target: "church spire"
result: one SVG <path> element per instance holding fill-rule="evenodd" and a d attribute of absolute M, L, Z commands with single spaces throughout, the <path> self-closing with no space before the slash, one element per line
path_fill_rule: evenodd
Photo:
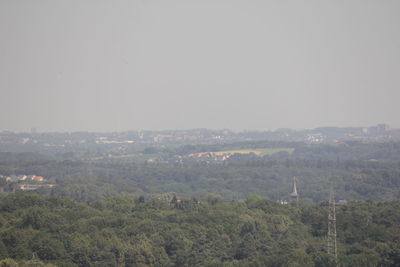
<path fill-rule="evenodd" d="M 298 202 L 299 198 L 299 195 L 297 190 L 297 186 L 296 181 L 297 183 L 297 178 L 295 177 L 293 177 L 293 189 L 291 194 L 290 195 L 290 196 L 292 200 L 293 201 L 294 201 Z"/>

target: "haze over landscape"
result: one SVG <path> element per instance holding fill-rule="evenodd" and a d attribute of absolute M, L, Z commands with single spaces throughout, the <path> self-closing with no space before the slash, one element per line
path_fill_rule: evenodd
<path fill-rule="evenodd" d="M 286 267 L 400 267 L 400 51 L 400 0 L 336 0 L 278 0 L 166 0 L 0 0 L 0 267 L 131 267 L 135 266 Z"/>
<path fill-rule="evenodd" d="M 41 131 L 117 131 L 135 129 L 181 129 L 200 128 L 246 130 L 266 130 L 280 128 L 313 128 L 321 126 L 369 126 L 385 122 L 396 128 L 400 127 L 398 98 L 400 100 L 400 28 L 400 1 L 153 1 L 28 1 L 2 0 L 0 4 L 0 130 L 27 131 L 34 126 Z"/>

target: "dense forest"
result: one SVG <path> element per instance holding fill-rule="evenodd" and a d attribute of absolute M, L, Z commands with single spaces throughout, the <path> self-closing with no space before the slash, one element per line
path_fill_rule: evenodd
<path fill-rule="evenodd" d="M 7 266 L 6 261 L 22 264 L 33 259 L 58 266 L 259 266 L 335 266 L 336 262 L 342 266 L 398 266 L 400 259 L 400 201 L 382 203 L 366 202 L 352 202 L 337 208 L 338 260 L 326 253 L 327 203 L 313 204 L 302 203 L 283 205 L 251 194 L 245 201 L 223 202 L 216 198 L 211 197 L 201 202 L 195 199 L 167 202 L 156 199 L 121 197 L 83 203 L 76 202 L 65 198 L 56 198 L 27 194 L 8 195 L 0 201 L 0 256 L 4 259 L 1 266 Z"/>
<path fill-rule="evenodd" d="M 148 147 L 134 155 L 118 155 L 108 151 L 84 155 L 80 152 L 65 151 L 60 154 L 29 152 L 0 152 L 0 266 L 339 266 L 400 266 L 400 143 L 367 144 L 356 142 L 339 145 L 268 142 L 242 142 L 233 144 L 171 146 L 167 147 Z M 327 199 L 331 190 L 335 192 L 337 201 L 344 200 L 336 207 L 338 248 L 337 258 L 327 253 L 328 207 Z M 193 159 L 192 154 L 207 151 L 224 151 L 241 149 L 260 149 L 273 152 L 262 155 L 236 153 L 223 160 Z M 298 203 L 289 202 L 293 178 L 297 176 L 297 183 L 300 199 Z M 18 180 L 20 175 L 33 175 L 45 176 L 45 182 Z M 20 186 L 27 183 L 34 185 L 50 184 L 55 186 L 26 191 Z"/>
<path fill-rule="evenodd" d="M 400 199 L 400 176 L 399 163 L 391 161 L 333 160 L 286 159 L 282 160 L 266 159 L 242 160 L 229 161 L 219 164 L 194 163 L 190 164 L 153 164 L 119 161 L 100 161 L 94 162 L 66 160 L 59 161 L 42 159 L 21 160 L 0 160 L 0 173 L 5 175 L 16 174 L 36 174 L 44 176 L 57 186 L 49 190 L 42 190 L 37 192 L 49 195 L 69 197 L 79 201 L 89 201 L 116 196 L 120 194 L 151 195 L 174 192 L 183 197 L 191 197 L 204 198 L 209 194 L 214 194 L 225 200 L 244 199 L 250 194 L 258 194 L 273 200 L 287 200 L 291 189 L 293 176 L 297 177 L 301 199 L 314 202 L 319 202 L 327 199 L 330 189 L 334 189 L 338 198 L 348 200 L 364 200 L 387 201 Z M 5 183 L 0 177 L 0 183 Z"/>

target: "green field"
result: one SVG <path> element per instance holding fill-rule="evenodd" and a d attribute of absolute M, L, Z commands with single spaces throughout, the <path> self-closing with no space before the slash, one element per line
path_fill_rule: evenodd
<path fill-rule="evenodd" d="M 134 154 L 117 155 L 115 155 L 109 154 L 111 155 L 104 156 L 92 157 L 88 159 L 93 161 L 106 159 L 130 159 L 138 157 L 138 155 Z"/>
<path fill-rule="evenodd" d="M 262 148 L 260 149 L 242 149 L 232 150 L 209 152 L 203 152 L 190 155 L 193 156 L 200 156 L 204 154 L 212 154 L 218 156 L 230 154 L 248 154 L 253 153 L 259 156 L 270 155 L 272 155 L 281 152 L 286 152 L 290 154 L 292 154 L 294 150 L 294 148 Z"/>

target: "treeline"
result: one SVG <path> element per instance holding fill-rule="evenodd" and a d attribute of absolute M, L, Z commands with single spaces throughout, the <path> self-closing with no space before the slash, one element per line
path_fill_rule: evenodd
<path fill-rule="evenodd" d="M 142 144 L 138 143 L 130 144 L 98 144 L 94 142 L 87 144 L 56 146 L 47 146 L 31 144 L 0 145 L 0 161 L 14 159 L 35 159 L 42 158 L 64 160 L 79 160 L 87 158 L 110 155 L 120 155 L 133 154 L 138 156 L 143 155 L 149 155 L 167 157 L 171 157 L 177 155 L 183 156 L 194 153 L 217 151 L 247 149 L 282 148 L 290 148 L 295 150 L 292 154 L 284 152 L 272 155 L 265 155 L 263 159 L 287 159 L 330 160 L 369 160 L 400 161 L 400 141 L 374 142 L 339 141 L 335 144 L 309 144 L 302 142 L 267 141 L 261 141 L 221 142 L 214 144 L 170 144 L 156 143 Z"/>
<path fill-rule="evenodd" d="M 234 155 L 229 160 L 212 163 L 192 161 L 175 161 L 151 163 L 136 160 L 135 156 L 127 158 L 92 159 L 75 157 L 74 153 L 64 152 L 69 155 L 57 159 L 32 152 L 20 153 L 0 152 L 0 175 L 23 174 L 34 174 L 43 176 L 57 186 L 51 189 L 38 189 L 38 193 L 53 196 L 62 196 L 85 202 L 114 197 L 121 194 L 142 195 L 156 195 L 169 192 L 174 192 L 181 196 L 188 198 L 193 197 L 204 198 L 211 193 L 225 200 L 245 199 L 248 194 L 257 194 L 273 200 L 288 200 L 291 189 L 293 176 L 297 177 L 300 196 L 302 200 L 319 202 L 327 199 L 330 189 L 334 189 L 338 198 L 348 200 L 362 200 L 387 201 L 400 199 L 400 143 L 393 142 L 383 143 L 369 143 L 351 142 L 335 145 L 274 142 L 260 141 L 258 142 L 242 142 L 227 144 L 154 147 L 148 147 L 142 151 L 149 157 L 157 156 L 160 152 L 164 156 L 174 157 L 194 152 L 243 148 L 252 149 L 265 147 L 276 148 L 294 148 L 293 153 L 283 152 L 261 157 L 254 155 Z M 16 186 L 0 178 L 0 191 L 11 191 Z"/>
<path fill-rule="evenodd" d="M 10 262 L 25 262 L 33 259 L 58 266 L 333 266 L 337 263 L 341 266 L 396 266 L 400 261 L 400 202 L 375 203 L 371 202 L 352 202 L 337 208 L 338 255 L 337 260 L 326 252 L 327 212 L 327 203 L 313 204 L 299 203 L 295 205 L 282 205 L 251 194 L 245 201 L 235 201 L 225 202 L 212 197 L 200 202 L 196 199 L 175 199 L 170 203 L 157 199 L 122 197 L 84 203 L 75 202 L 65 198 L 53 198 L 27 194 L 7 196 L 0 201 L 0 257 Z"/>
<path fill-rule="evenodd" d="M 207 145 L 204 144 L 175 146 L 171 145 L 167 146 L 163 145 L 151 146 L 140 151 L 145 154 L 152 154 L 155 156 L 162 154 L 168 156 L 178 155 L 183 156 L 194 153 L 232 150 L 249 149 L 280 148 L 289 148 L 294 149 L 294 153 L 280 152 L 275 154 L 261 156 L 263 160 L 301 159 L 312 160 L 364 160 L 362 161 L 370 160 L 391 161 L 400 162 L 400 142 L 376 142 L 366 143 L 354 141 L 340 142 L 336 144 L 309 144 L 302 142 L 265 141 L 264 141 L 249 141 L 245 142 L 222 143 Z"/>
<path fill-rule="evenodd" d="M 309 160 L 305 159 L 267 160 L 258 159 L 227 162 L 220 164 L 144 164 L 128 162 L 100 162 L 39 160 L 9 161 L 0 161 L 0 174 L 8 175 L 13 174 L 34 174 L 44 176 L 50 182 L 58 185 L 51 189 L 41 189 L 37 191 L 42 194 L 67 197 L 80 201 L 92 201 L 116 196 L 120 194 L 151 195 L 174 192 L 181 196 L 203 198 L 212 193 L 225 200 L 243 199 L 250 194 L 257 194 L 273 200 L 287 200 L 292 189 L 292 179 L 295 175 L 298 179 L 298 187 L 301 199 L 314 202 L 319 202 L 327 199 L 331 188 L 335 189 L 338 199 L 353 200 L 362 200 L 387 201 L 400 199 L 400 171 L 397 162 L 363 161 L 357 160 Z M 13 186 L 0 179 L 0 185 L 5 191 Z"/>

